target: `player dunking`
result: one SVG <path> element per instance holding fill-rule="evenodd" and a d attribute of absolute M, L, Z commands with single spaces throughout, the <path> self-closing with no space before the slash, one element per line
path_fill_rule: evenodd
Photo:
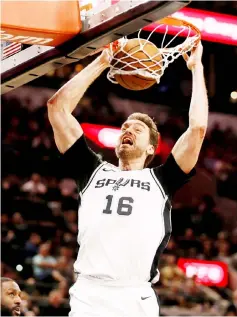
<path fill-rule="evenodd" d="M 69 168 L 73 171 L 78 184 L 81 200 L 79 212 L 79 229 L 78 242 L 80 246 L 79 254 L 75 266 L 75 270 L 78 274 L 77 282 L 70 288 L 70 301 L 71 309 L 70 316 L 74 317 L 105 316 L 114 317 L 131 316 L 159 316 L 159 308 L 156 297 L 150 285 L 159 279 L 157 268 L 159 258 L 167 244 L 171 231 L 171 199 L 175 192 L 194 175 L 194 167 L 197 161 L 207 127 L 208 115 L 208 102 L 201 59 L 202 55 L 202 46 L 200 43 L 190 57 L 184 55 L 188 68 L 192 71 L 193 79 L 193 88 L 189 116 L 189 127 L 176 143 L 166 162 L 162 165 L 151 169 L 147 167 L 154 155 L 157 146 L 158 134 L 156 126 L 150 117 L 145 114 L 136 113 L 129 116 L 122 126 L 121 133 L 116 149 L 116 154 L 119 160 L 118 167 L 102 161 L 87 147 L 82 129 L 72 113 L 86 90 L 90 85 L 109 65 L 110 59 L 109 52 L 106 50 L 88 66 L 61 88 L 48 102 L 48 114 L 53 130 L 56 144 L 63 157 L 65 168 Z"/>

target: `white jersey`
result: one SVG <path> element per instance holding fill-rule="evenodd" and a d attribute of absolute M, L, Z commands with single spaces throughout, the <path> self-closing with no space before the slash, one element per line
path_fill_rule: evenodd
<path fill-rule="evenodd" d="M 122 171 L 118 168 L 106 162 L 99 162 L 85 184 L 80 187 L 81 200 L 79 210 L 79 227 L 78 242 L 80 246 L 78 257 L 75 263 L 75 271 L 84 277 L 93 277 L 103 280 L 112 280 L 120 282 L 129 282 L 133 283 L 150 281 L 155 282 L 159 279 L 157 268 L 159 257 L 167 244 L 171 233 L 171 205 L 168 191 L 170 185 L 164 186 L 164 180 L 158 178 L 167 175 L 168 182 L 171 182 L 168 172 L 176 177 L 184 176 L 172 157 L 168 166 L 164 165 L 155 169 L 146 168 L 142 170 Z M 86 145 L 73 145 L 82 154 L 82 148 Z M 70 158 L 75 155 L 76 150 L 70 150 Z M 90 170 L 86 164 L 84 170 Z M 185 182 L 183 178 L 179 185 Z M 85 142 L 80 140 L 77 144 Z M 173 184 L 178 181 L 173 179 Z M 91 158 L 87 158 L 88 163 Z M 176 168 L 180 174 L 178 176 Z"/>

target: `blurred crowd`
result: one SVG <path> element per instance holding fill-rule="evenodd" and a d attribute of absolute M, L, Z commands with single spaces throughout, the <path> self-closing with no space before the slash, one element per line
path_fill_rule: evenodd
<path fill-rule="evenodd" d="M 2 114 L 3 119 L 2 126 L 2 212 L 1 218 L 2 230 L 1 244 L 2 250 L 1 276 L 9 277 L 17 280 L 23 292 L 23 312 L 25 316 L 60 316 L 67 315 L 69 311 L 68 290 L 75 279 L 73 268 L 78 249 L 77 242 L 78 222 L 77 218 L 78 196 L 76 185 L 71 175 L 66 175 L 60 165 L 59 154 L 54 144 L 52 131 L 47 118 L 46 106 L 30 111 L 16 99 L 6 104 L 3 97 Z M 206 194 L 202 199 L 194 199 L 192 206 L 175 205 L 172 212 L 173 234 L 160 263 L 161 279 L 154 287 L 160 298 L 163 315 L 219 315 L 236 316 L 237 300 L 237 228 L 231 232 L 226 229 L 220 215 L 216 211 L 215 200 Z M 215 175 L 218 181 L 218 194 L 237 201 L 236 192 L 237 166 L 235 145 L 237 138 L 232 130 L 221 131 L 217 124 L 206 138 L 198 165 L 207 170 L 210 175 Z M 195 281 L 195 276 L 189 279 L 177 265 L 179 257 L 222 261 L 228 265 L 229 275 L 229 283 L 227 287 L 221 288 L 204 286 Z M 100 113 L 96 112 L 91 101 L 83 101 L 84 105 L 77 115 L 80 122 L 104 123 L 119 126 L 124 118 L 109 112 L 106 106 L 101 106 Z M 185 122 L 179 117 L 173 115 L 163 124 L 158 125 L 163 138 L 172 145 L 185 129 Z M 109 113 L 106 118 L 100 115 L 103 111 Z M 157 157 L 154 164 L 162 160 Z"/>

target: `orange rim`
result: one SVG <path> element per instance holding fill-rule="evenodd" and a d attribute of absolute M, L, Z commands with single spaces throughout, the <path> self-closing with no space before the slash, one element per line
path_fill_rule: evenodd
<path fill-rule="evenodd" d="M 182 27 L 182 26 L 189 27 L 195 32 L 198 37 L 197 41 L 198 43 L 201 39 L 201 33 L 199 29 L 194 25 L 191 23 L 184 20 L 169 16 L 155 22 L 159 24 L 164 24 L 173 26 Z"/>
<path fill-rule="evenodd" d="M 163 24 L 167 25 L 180 27 L 184 26 L 192 29 L 198 37 L 196 41 L 195 41 L 197 45 L 200 42 L 201 38 L 201 33 L 199 29 L 194 25 L 191 23 L 181 19 L 169 16 L 155 22 L 158 24 Z M 117 40 L 95 51 L 92 55 L 93 55 L 101 51 L 105 48 L 112 48 L 112 51 L 115 52 L 119 47 L 119 40 Z M 166 48 L 166 50 L 170 50 L 172 48 Z"/>

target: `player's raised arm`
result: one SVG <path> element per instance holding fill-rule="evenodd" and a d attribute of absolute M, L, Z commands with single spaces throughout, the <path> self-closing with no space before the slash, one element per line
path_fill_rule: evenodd
<path fill-rule="evenodd" d="M 179 139 L 176 143 L 172 150 L 172 153 L 176 161 L 179 166 L 185 173 L 189 173 L 196 164 L 206 132 L 208 121 L 208 100 L 206 88 L 205 83 L 203 67 L 201 60 L 202 56 L 203 48 L 201 43 L 199 43 L 196 49 L 192 53 L 189 58 L 186 54 L 184 57 L 187 62 L 188 68 L 192 71 L 193 83 L 193 88 L 190 108 L 189 113 L 189 126 L 187 130 Z"/>
<path fill-rule="evenodd" d="M 83 134 L 82 128 L 72 113 L 75 108 L 87 89 L 98 76 L 109 66 L 109 62 L 110 58 L 108 50 L 104 50 L 101 55 L 94 60 L 94 61 L 68 82 L 60 89 L 55 94 L 47 103 L 48 109 L 48 117 L 53 129 L 55 141 L 58 148 L 61 153 L 65 153 Z"/>

